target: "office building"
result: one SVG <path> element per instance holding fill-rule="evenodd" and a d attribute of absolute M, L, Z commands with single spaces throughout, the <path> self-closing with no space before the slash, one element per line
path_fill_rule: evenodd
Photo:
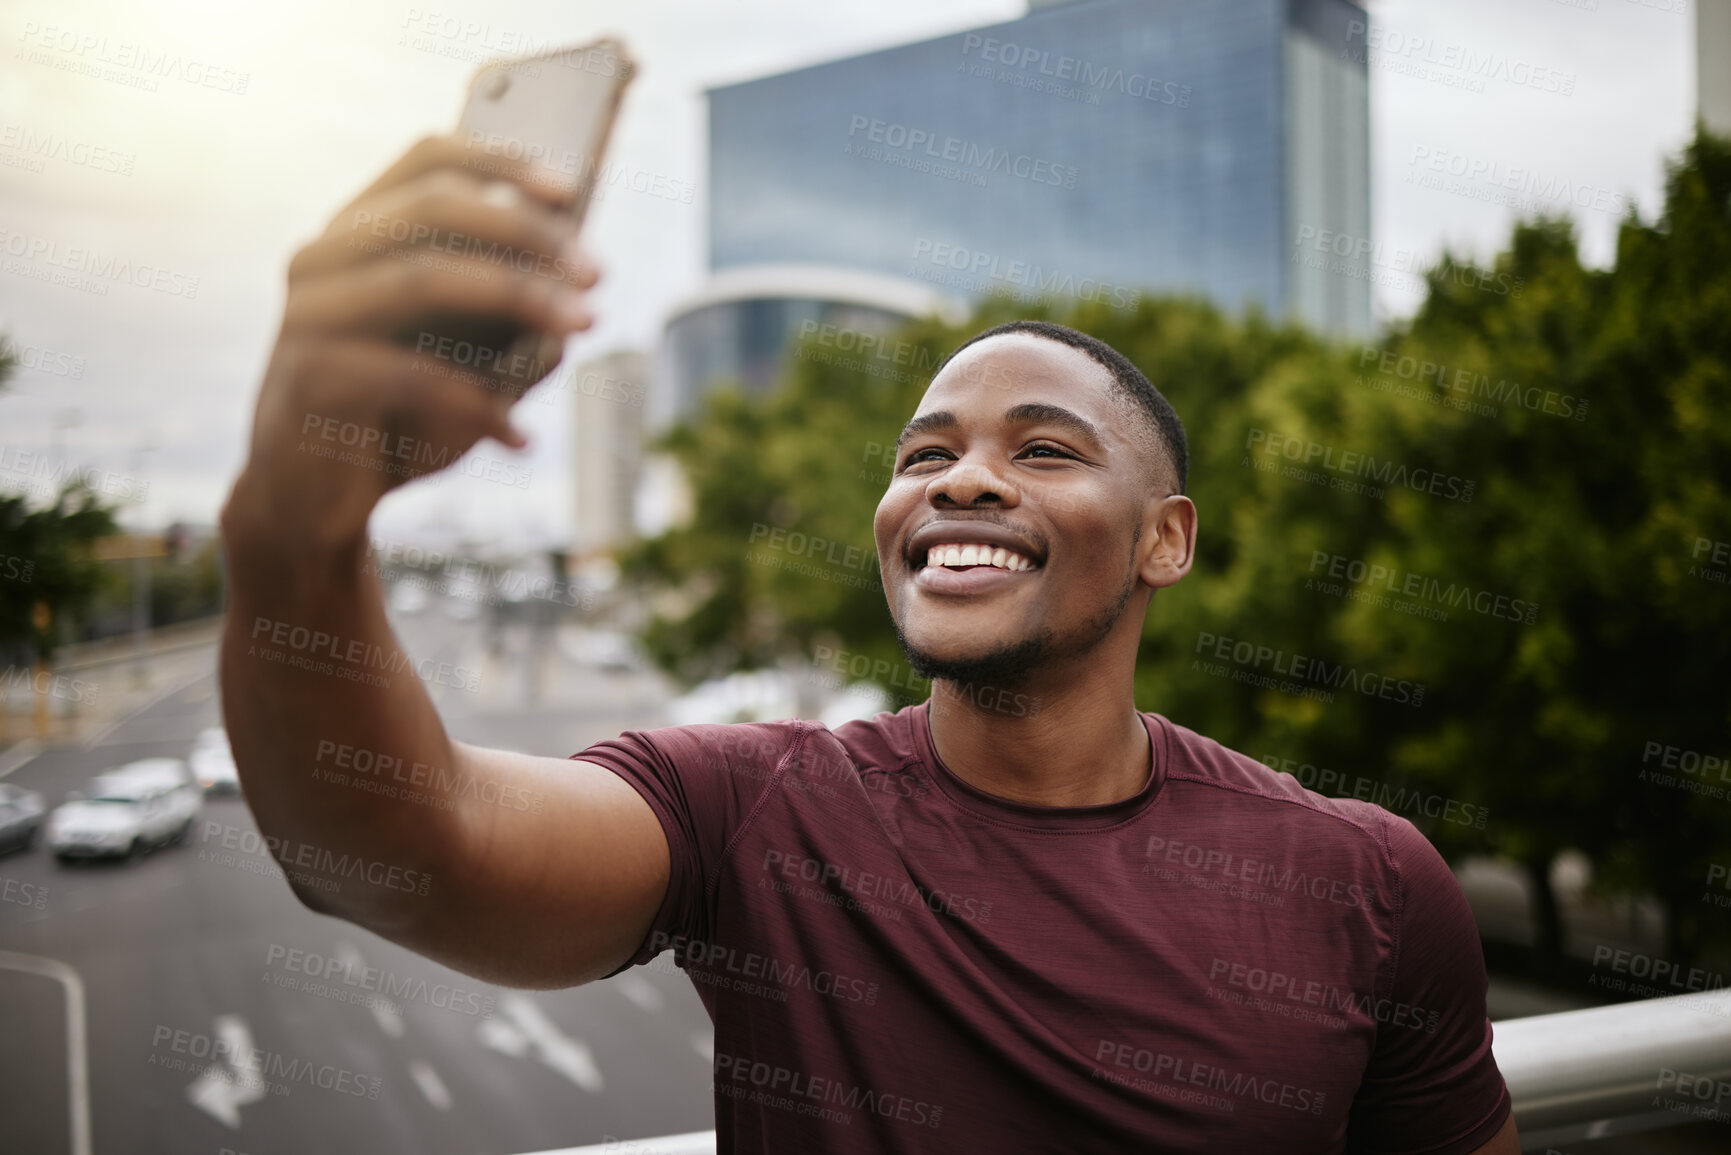
<path fill-rule="evenodd" d="M 1362 336 L 1372 326 L 1366 14 L 1346 0 L 1074 0 L 1036 4 L 1022 19 L 710 90 L 709 264 L 716 274 L 768 265 L 830 266 L 923 283 L 943 293 L 976 299 L 990 293 L 1082 299 L 1129 307 L 1142 291 L 1199 294 L 1234 312 L 1252 305 L 1338 336 Z"/>

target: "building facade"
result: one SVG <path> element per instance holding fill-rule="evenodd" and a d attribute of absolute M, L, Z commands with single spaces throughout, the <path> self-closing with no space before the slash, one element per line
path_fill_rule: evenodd
<path fill-rule="evenodd" d="M 762 265 L 828 265 L 922 282 L 943 293 L 976 299 L 992 293 L 1095 301 L 1127 308 L 1144 292 L 1197 294 L 1233 311 L 1252 306 L 1338 336 L 1361 336 L 1371 327 L 1368 95 L 1364 9 L 1343 0 L 1076 0 L 1036 4 L 1023 19 L 710 90 L 710 267 L 716 272 Z"/>

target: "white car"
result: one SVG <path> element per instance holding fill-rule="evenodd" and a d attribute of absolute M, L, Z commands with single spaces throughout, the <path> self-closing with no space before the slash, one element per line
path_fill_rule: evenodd
<path fill-rule="evenodd" d="M 241 788 L 231 748 L 224 729 L 211 727 L 200 733 L 188 757 L 191 771 L 206 795 L 224 795 L 239 794 Z"/>
<path fill-rule="evenodd" d="M 74 794 L 51 814 L 46 828 L 49 849 L 62 861 L 77 857 L 134 856 L 156 846 L 183 841 L 201 810 L 202 798 L 183 761 L 171 758 L 151 758 L 130 763 L 97 777 L 85 792 Z"/>
<path fill-rule="evenodd" d="M 401 615 L 414 615 L 426 610 L 431 600 L 425 588 L 414 578 L 400 580 L 391 587 L 388 599 L 389 608 L 393 613 Z"/>

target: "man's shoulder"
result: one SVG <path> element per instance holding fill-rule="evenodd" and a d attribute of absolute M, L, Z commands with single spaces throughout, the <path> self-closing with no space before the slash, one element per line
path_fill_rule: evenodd
<path fill-rule="evenodd" d="M 905 709 L 895 713 L 882 712 L 870 718 L 846 720 L 831 727 L 818 720 L 794 718 L 770 721 L 687 723 L 622 734 L 618 740 L 651 749 L 679 766 L 710 765 L 720 768 L 772 770 L 785 764 L 794 769 L 809 763 L 839 760 L 863 766 L 895 765 L 915 756 Z"/>
<path fill-rule="evenodd" d="M 1394 863 L 1411 837 L 1423 838 L 1410 822 L 1376 805 L 1354 798 L 1331 797 L 1307 789 L 1298 778 L 1160 715 L 1150 715 L 1167 734 L 1167 781 L 1213 791 L 1208 806 L 1242 814 L 1247 818 L 1255 814 L 1286 828 L 1310 834 L 1331 832 L 1340 839 L 1367 839 Z"/>

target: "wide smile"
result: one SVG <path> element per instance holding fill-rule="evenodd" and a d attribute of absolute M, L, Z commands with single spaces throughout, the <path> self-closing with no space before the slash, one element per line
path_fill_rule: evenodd
<path fill-rule="evenodd" d="M 966 595 L 982 593 L 1026 581 L 1043 567 L 1035 552 L 1001 532 L 981 533 L 976 527 L 953 527 L 959 531 L 952 539 L 942 528 L 929 527 L 914 537 L 908 556 L 916 588 L 933 594 Z M 999 540 L 978 540 L 982 536 Z"/>

